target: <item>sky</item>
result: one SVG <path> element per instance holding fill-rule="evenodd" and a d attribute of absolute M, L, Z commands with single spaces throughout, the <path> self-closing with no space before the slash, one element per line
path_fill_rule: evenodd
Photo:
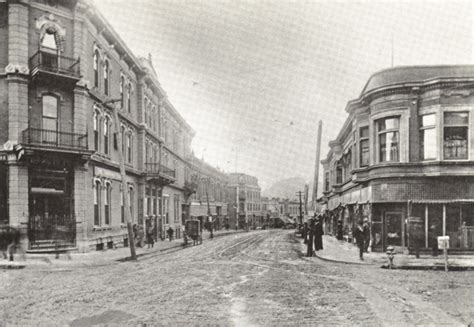
<path fill-rule="evenodd" d="M 323 121 L 321 160 L 328 153 L 328 142 L 335 139 L 347 116 L 345 109 L 347 102 L 358 97 L 368 79 L 373 73 L 392 66 L 448 64 L 471 64 L 473 60 L 473 22 L 471 1 L 302 1 L 268 0 L 264 1 L 186 0 L 95 0 L 96 5 L 136 56 L 151 56 L 160 82 L 171 102 L 196 132 L 192 146 L 196 156 L 226 172 L 243 172 L 257 177 L 263 190 L 277 181 L 292 177 L 302 177 L 309 182 L 314 178 L 317 127 L 319 119 Z"/>

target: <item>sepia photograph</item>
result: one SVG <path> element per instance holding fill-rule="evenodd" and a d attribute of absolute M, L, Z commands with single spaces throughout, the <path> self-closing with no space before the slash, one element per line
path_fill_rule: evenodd
<path fill-rule="evenodd" d="M 465 0 L 0 0 L 0 326 L 474 326 L 474 2 Z"/>

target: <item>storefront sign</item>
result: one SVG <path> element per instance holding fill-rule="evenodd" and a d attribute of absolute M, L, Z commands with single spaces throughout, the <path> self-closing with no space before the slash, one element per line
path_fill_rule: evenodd
<path fill-rule="evenodd" d="M 438 244 L 438 248 L 441 249 L 449 249 L 449 236 L 438 236 L 437 238 Z"/>
<path fill-rule="evenodd" d="M 118 180 L 119 181 L 121 180 L 121 176 L 119 172 L 117 172 L 102 168 L 98 167 L 95 167 L 94 172 L 95 177 L 102 177 L 114 180 Z"/>

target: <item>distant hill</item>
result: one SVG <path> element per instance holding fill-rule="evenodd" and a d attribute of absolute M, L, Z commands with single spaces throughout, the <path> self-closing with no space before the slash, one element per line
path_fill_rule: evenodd
<path fill-rule="evenodd" d="M 300 191 L 304 192 L 305 180 L 301 177 L 295 177 L 282 180 L 275 183 L 269 188 L 263 191 L 262 192 L 262 196 L 271 198 L 274 197 L 296 199 L 297 197 L 296 192 Z"/>

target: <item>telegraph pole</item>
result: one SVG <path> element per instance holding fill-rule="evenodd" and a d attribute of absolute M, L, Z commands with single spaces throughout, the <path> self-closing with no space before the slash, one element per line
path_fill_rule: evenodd
<path fill-rule="evenodd" d="M 210 206 L 209 199 L 208 190 L 208 186 L 207 182 L 210 180 L 206 179 L 206 184 L 205 182 L 206 189 L 205 187 L 207 203 L 209 221 L 210 233 L 210 237 L 212 240 L 213 236 L 213 223 Z"/>
<path fill-rule="evenodd" d="M 120 167 L 120 171 L 122 183 L 122 193 L 125 209 L 124 207 L 124 212 L 127 225 L 129 244 L 130 249 L 131 253 L 131 260 L 137 260 L 132 227 L 131 216 L 131 211 L 129 197 L 127 191 L 126 175 L 124 159 L 123 152 L 123 143 L 122 136 L 120 130 L 118 111 L 114 104 L 109 108 L 112 108 L 113 113 L 114 117 L 114 129 L 117 136 L 117 144 Z M 122 98 L 117 100 L 111 100 L 104 103 L 105 104 L 113 104 L 117 102 L 122 101 Z"/>
<path fill-rule="evenodd" d="M 316 210 L 317 192 L 318 188 L 319 176 L 320 154 L 321 142 L 322 124 L 322 120 L 320 120 L 318 126 L 317 144 L 316 153 L 315 168 L 313 189 L 312 202 L 313 210 Z"/>

